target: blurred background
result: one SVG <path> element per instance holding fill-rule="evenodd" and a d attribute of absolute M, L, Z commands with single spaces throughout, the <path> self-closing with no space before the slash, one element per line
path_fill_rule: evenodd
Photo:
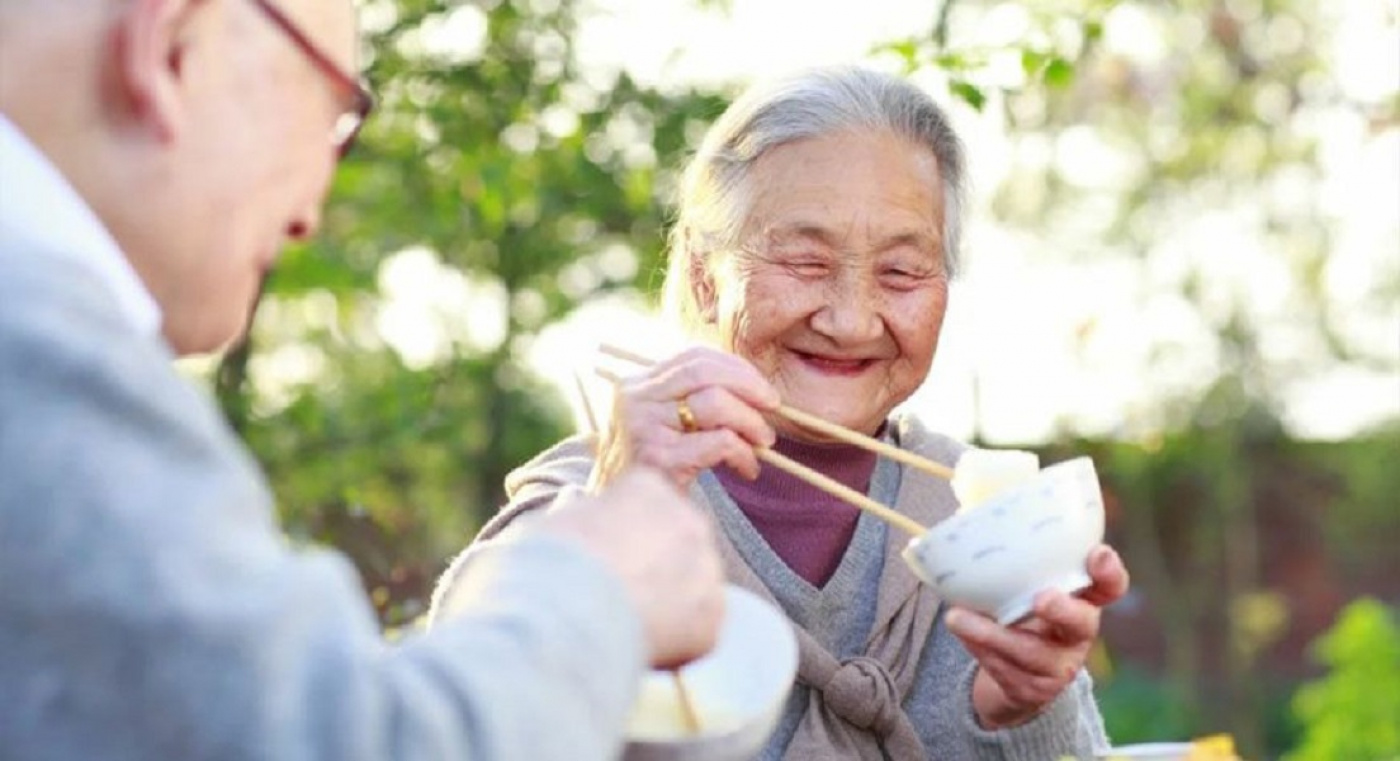
<path fill-rule="evenodd" d="M 387 631 L 416 625 L 436 575 L 502 501 L 503 475 L 580 424 L 578 375 L 602 411 L 608 395 L 592 378 L 592 348 L 605 337 L 659 355 L 675 339 L 652 314 L 675 176 L 708 124 L 744 83 L 808 64 L 855 62 L 908 75 L 946 104 L 967 144 L 974 186 L 965 256 L 932 378 L 907 405 L 942 431 L 986 445 L 1037 449 L 1048 462 L 1084 452 L 1096 458 L 1109 502 L 1109 534 L 1135 575 L 1132 595 L 1109 610 L 1093 667 L 1110 732 L 1117 743 L 1231 733 L 1246 758 L 1400 759 L 1400 31 L 1400 0 L 1039 0 L 1033 3 L 894 0 L 375 0 L 360 3 L 367 67 L 380 107 L 338 177 L 321 237 L 290 252 L 270 283 L 249 342 L 187 371 L 208 381 L 233 424 L 268 468 L 292 540 L 335 545 L 353 558 Z"/>

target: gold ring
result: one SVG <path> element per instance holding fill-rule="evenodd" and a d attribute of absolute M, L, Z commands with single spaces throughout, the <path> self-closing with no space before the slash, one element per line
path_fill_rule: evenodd
<path fill-rule="evenodd" d="M 686 399 L 682 398 L 677 401 L 677 416 L 681 430 L 686 433 L 690 433 L 699 430 L 695 416 Z"/>

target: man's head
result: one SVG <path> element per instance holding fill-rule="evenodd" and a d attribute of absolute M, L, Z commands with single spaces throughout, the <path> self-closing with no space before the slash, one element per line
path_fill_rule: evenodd
<path fill-rule="evenodd" d="M 347 117 L 362 111 L 360 92 L 353 86 L 357 43 L 353 8 L 348 0 L 0 0 L 0 110 L 29 136 L 59 168 L 107 226 L 162 309 L 165 335 L 180 354 L 216 349 L 240 334 L 263 278 L 285 242 L 313 233 L 339 150 L 334 136 L 345 134 Z"/>

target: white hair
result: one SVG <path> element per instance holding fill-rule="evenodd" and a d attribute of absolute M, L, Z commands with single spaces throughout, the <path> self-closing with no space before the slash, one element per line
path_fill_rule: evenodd
<path fill-rule="evenodd" d="M 926 93 L 902 78 L 854 66 L 814 69 L 751 88 L 738 98 L 711 127 L 698 151 L 687 166 L 680 183 L 676 218 L 669 235 L 662 307 L 688 329 L 697 326 L 699 316 L 691 278 L 704 267 L 710 253 L 738 247 L 749 208 L 746 184 L 754 165 L 766 152 L 788 143 L 858 129 L 885 130 L 929 149 L 936 158 L 943 188 L 943 254 L 946 271 L 951 275 L 956 271 L 965 193 L 963 147 L 940 106 Z"/>

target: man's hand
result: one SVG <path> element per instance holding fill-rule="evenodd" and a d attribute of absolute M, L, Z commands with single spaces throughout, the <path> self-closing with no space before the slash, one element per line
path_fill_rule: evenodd
<path fill-rule="evenodd" d="M 715 644 L 723 612 L 724 575 L 710 520 L 658 471 L 634 467 L 621 475 L 606 489 L 595 496 L 586 497 L 546 516 L 536 527 L 575 539 L 604 560 L 623 581 L 641 618 L 654 668 L 676 667 L 708 652 Z"/>
<path fill-rule="evenodd" d="M 1091 552 L 1086 566 L 1094 584 L 1076 598 L 1059 591 L 1042 592 L 1036 599 L 1031 619 L 1007 628 L 985 616 L 959 607 L 950 610 L 944 622 L 963 642 L 980 665 L 972 687 L 972 701 L 979 723 L 988 730 L 1024 724 L 1045 709 L 1075 678 L 1099 632 L 1101 608 L 1120 598 L 1128 590 L 1129 576 L 1116 551 L 1103 544 Z"/>

